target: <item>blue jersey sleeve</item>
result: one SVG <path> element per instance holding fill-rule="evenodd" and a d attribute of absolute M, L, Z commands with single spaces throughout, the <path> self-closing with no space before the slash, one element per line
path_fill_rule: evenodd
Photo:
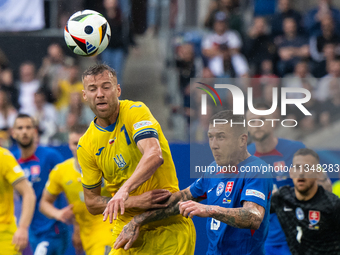
<path fill-rule="evenodd" d="M 241 203 L 244 201 L 254 202 L 255 203 L 262 206 L 262 207 L 266 208 L 267 204 L 268 204 L 268 200 L 270 200 L 271 192 L 273 187 L 273 183 L 271 178 L 246 178 L 245 181 L 244 187 L 243 187 L 241 195 Z"/>
<path fill-rule="evenodd" d="M 203 177 L 198 179 L 195 182 L 190 185 L 190 191 L 193 197 L 196 198 L 200 197 L 204 197 L 207 191 L 208 183 L 209 179 Z"/>

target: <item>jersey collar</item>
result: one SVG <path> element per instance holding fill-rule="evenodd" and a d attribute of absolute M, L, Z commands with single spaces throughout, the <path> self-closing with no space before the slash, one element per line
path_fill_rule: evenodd
<path fill-rule="evenodd" d="M 24 163 L 31 161 L 35 161 L 38 162 L 40 161 L 38 157 L 34 154 L 33 155 L 29 157 L 24 159 L 21 157 L 18 161 L 19 164 Z"/>
<path fill-rule="evenodd" d="M 269 156 L 279 156 L 283 157 L 282 153 L 280 153 L 275 147 L 272 151 L 265 153 L 261 153 L 257 151 L 254 154 L 254 156 L 258 157 Z"/>

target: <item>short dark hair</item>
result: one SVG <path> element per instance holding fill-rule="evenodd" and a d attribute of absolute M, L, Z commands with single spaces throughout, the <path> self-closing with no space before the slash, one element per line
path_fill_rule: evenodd
<path fill-rule="evenodd" d="M 31 116 L 27 114 L 23 113 L 19 113 L 15 119 L 14 123 L 14 127 L 17 119 L 30 118 L 34 127 L 37 128 L 35 119 Z"/>
<path fill-rule="evenodd" d="M 69 129 L 69 133 L 83 134 L 87 131 L 88 127 L 87 125 L 77 124 L 73 126 Z"/>
<path fill-rule="evenodd" d="M 303 149 L 299 149 L 294 155 L 294 157 L 297 156 L 301 155 L 302 156 L 310 155 L 314 157 L 317 161 L 319 164 L 320 159 L 318 154 L 313 150 L 308 148 L 301 148 Z"/>
<path fill-rule="evenodd" d="M 230 121 L 232 120 L 234 122 L 241 123 L 239 122 L 245 123 L 245 126 L 238 125 L 234 125 L 232 126 L 233 130 L 236 130 L 240 133 L 238 134 L 243 134 L 243 133 L 247 134 L 247 130 L 246 126 L 245 119 L 244 115 L 234 115 L 232 110 L 223 110 L 213 115 L 210 119 L 209 124 L 213 124 L 214 123 L 214 119 L 224 119 Z"/>
<path fill-rule="evenodd" d="M 82 76 L 82 81 L 86 76 L 93 75 L 97 75 L 103 73 L 104 71 L 108 71 L 115 77 L 117 77 L 116 71 L 112 68 L 109 66 L 105 64 L 96 64 L 92 66 L 85 70 Z"/>

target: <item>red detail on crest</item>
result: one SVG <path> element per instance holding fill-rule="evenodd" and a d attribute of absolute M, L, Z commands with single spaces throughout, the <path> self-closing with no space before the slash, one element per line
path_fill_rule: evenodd
<path fill-rule="evenodd" d="M 309 213 L 309 220 L 312 225 L 314 225 L 318 223 L 320 219 L 320 211 L 316 211 L 310 210 Z"/>
<path fill-rule="evenodd" d="M 35 166 L 31 166 L 30 171 L 32 176 L 33 175 L 39 175 L 40 173 L 40 166 L 38 165 L 33 165 Z"/>
<path fill-rule="evenodd" d="M 227 184 L 225 190 L 226 192 L 230 192 L 231 193 L 233 188 L 234 182 L 235 181 L 231 181 L 227 182 Z"/>
<path fill-rule="evenodd" d="M 250 232 L 251 230 L 251 236 L 253 236 L 256 230 L 251 229 Z"/>

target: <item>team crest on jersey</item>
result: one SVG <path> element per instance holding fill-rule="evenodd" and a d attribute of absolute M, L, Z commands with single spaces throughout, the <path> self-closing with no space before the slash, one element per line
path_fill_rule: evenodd
<path fill-rule="evenodd" d="M 277 173 L 279 173 L 283 172 L 285 165 L 285 161 L 277 161 L 273 163 L 274 167 L 274 171 Z"/>
<path fill-rule="evenodd" d="M 228 181 L 225 189 L 225 193 L 226 197 L 229 197 L 232 191 L 234 183 L 234 181 L 229 181 L 229 183 Z"/>
<path fill-rule="evenodd" d="M 314 211 L 310 210 L 309 213 L 309 221 L 312 225 L 316 225 L 320 220 L 320 211 Z"/>
<path fill-rule="evenodd" d="M 32 182 L 36 182 L 40 181 L 40 177 L 39 177 L 41 170 L 40 172 L 40 167 L 39 165 L 35 165 L 30 167 L 30 172 L 31 180 Z"/>
<path fill-rule="evenodd" d="M 127 165 L 122 155 L 123 154 L 118 155 L 120 156 L 116 155 L 117 156 L 113 158 L 115 162 L 120 170 L 124 170 L 127 166 Z"/>
<path fill-rule="evenodd" d="M 223 192 L 225 184 L 222 182 L 220 182 L 217 187 L 216 192 L 216 196 L 220 196 Z"/>
<path fill-rule="evenodd" d="M 303 210 L 299 207 L 297 207 L 295 211 L 296 212 L 296 216 L 298 220 L 303 220 L 304 218 L 304 214 Z"/>

